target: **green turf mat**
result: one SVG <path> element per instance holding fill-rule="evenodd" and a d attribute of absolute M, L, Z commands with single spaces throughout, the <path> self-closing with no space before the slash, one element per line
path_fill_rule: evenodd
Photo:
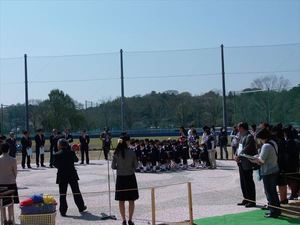
<path fill-rule="evenodd" d="M 260 210 L 257 210 L 253 211 L 235 214 L 228 214 L 228 215 L 212 217 L 194 220 L 194 223 L 198 225 L 289 225 L 300 224 L 300 219 L 295 219 L 282 216 L 277 219 L 271 218 L 265 218 L 263 214 L 267 211 Z"/>

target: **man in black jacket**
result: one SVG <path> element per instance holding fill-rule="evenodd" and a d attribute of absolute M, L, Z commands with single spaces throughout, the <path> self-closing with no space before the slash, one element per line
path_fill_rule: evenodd
<path fill-rule="evenodd" d="M 108 154 L 110 150 L 111 142 L 111 133 L 110 133 L 108 128 L 104 128 L 104 130 L 100 135 L 100 137 L 102 141 L 102 149 L 104 153 L 105 160 L 108 160 Z"/>
<path fill-rule="evenodd" d="M 68 207 L 66 199 L 67 189 L 69 184 L 70 184 L 72 191 L 75 203 L 78 208 L 79 212 L 84 212 L 87 208 L 85 205 L 80 191 L 78 182 L 79 178 L 73 162 L 78 162 L 78 159 L 75 153 L 71 149 L 69 145 L 68 141 L 62 138 L 58 140 L 58 151 L 54 155 L 54 166 L 58 169 L 56 182 L 59 186 L 60 200 L 60 205 L 59 209 L 62 216 L 66 216 L 66 214 Z"/>
<path fill-rule="evenodd" d="M 45 167 L 44 162 L 44 149 L 45 141 L 45 137 L 42 131 L 42 129 L 38 129 L 37 132 L 36 137 L 35 135 L 36 152 L 36 164 L 38 168 L 39 166 L 39 159 L 41 156 L 41 166 L 44 167 Z"/>
<path fill-rule="evenodd" d="M 7 144 L 8 142 L 9 146 L 9 155 L 14 158 L 16 158 L 16 150 L 17 152 L 16 145 L 16 140 L 14 132 L 10 132 L 9 134 L 9 138 L 6 141 Z"/>
<path fill-rule="evenodd" d="M 32 142 L 30 136 L 29 138 L 29 133 L 28 131 L 24 131 L 23 133 L 23 137 L 21 138 L 22 152 L 22 160 L 21 165 L 22 163 L 22 168 L 25 169 L 25 160 L 27 160 L 27 167 L 30 168 L 31 168 L 30 162 L 31 160 L 30 158 L 32 154 L 32 148 L 31 150 L 32 144 Z"/>
<path fill-rule="evenodd" d="M 70 129 L 66 128 L 64 132 L 64 138 L 70 143 L 74 142 L 73 141 L 73 137 L 71 133 L 70 134 Z"/>
<path fill-rule="evenodd" d="M 90 140 L 89 135 L 88 135 L 86 130 L 84 129 L 82 132 L 81 136 L 79 138 L 80 143 L 81 157 L 81 164 L 84 164 L 84 153 L 86 156 L 86 163 L 89 164 L 89 144 Z"/>
<path fill-rule="evenodd" d="M 240 137 L 239 146 L 236 153 L 236 157 L 235 158 L 237 162 L 239 167 L 240 183 L 242 192 L 244 199 L 242 202 L 238 203 L 238 205 L 243 205 L 248 208 L 249 207 L 255 207 L 256 205 L 256 195 L 255 184 L 253 178 L 253 168 L 252 164 L 247 158 L 238 156 L 241 154 L 254 155 L 258 154 L 257 153 L 255 141 L 253 135 L 249 132 L 248 128 L 248 124 L 244 122 L 239 122 L 238 127 Z"/>

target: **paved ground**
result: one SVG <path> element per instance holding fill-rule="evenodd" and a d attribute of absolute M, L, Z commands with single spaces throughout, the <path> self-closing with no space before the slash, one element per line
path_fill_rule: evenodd
<path fill-rule="evenodd" d="M 201 218 L 218 215 L 241 212 L 251 210 L 235 205 L 242 199 L 239 184 L 238 170 L 234 161 L 217 161 L 218 169 L 214 170 L 202 169 L 203 170 L 180 171 L 155 174 L 149 173 L 140 173 L 136 174 L 140 190 L 140 198 L 136 203 L 136 208 L 134 220 L 137 225 L 151 223 L 151 187 L 170 185 L 156 189 L 156 212 L 157 224 L 168 222 L 177 222 L 189 219 L 188 207 L 187 184 L 177 184 L 179 183 L 192 182 L 193 202 L 193 206 L 194 218 Z M 82 215 L 78 212 L 71 195 L 68 198 L 69 208 L 67 213 L 68 217 L 61 217 L 58 213 L 56 224 L 60 225 L 71 224 L 75 225 L 92 224 L 121 224 L 120 220 L 109 220 L 104 221 L 100 220 L 100 212 L 109 213 L 107 166 L 106 160 L 93 160 L 90 165 L 78 165 L 77 167 L 80 179 L 80 185 L 88 211 Z M 24 196 L 31 195 L 35 193 L 44 193 L 58 195 L 58 187 L 55 183 L 56 173 L 56 169 L 44 168 L 24 170 L 19 167 L 18 182 L 20 196 Z M 262 183 L 256 181 L 257 195 L 257 201 L 264 205 L 265 200 Z M 118 205 L 114 198 L 114 192 L 111 196 L 112 201 L 111 214 L 116 216 L 120 219 L 118 212 Z M 114 191 L 114 174 L 110 170 L 111 187 Z M 20 210 L 16 206 L 16 216 L 20 215 Z"/>

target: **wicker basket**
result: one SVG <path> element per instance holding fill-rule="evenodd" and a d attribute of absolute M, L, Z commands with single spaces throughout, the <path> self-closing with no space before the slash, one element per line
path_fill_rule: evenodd
<path fill-rule="evenodd" d="M 34 214 L 32 215 L 39 214 L 45 214 L 54 213 L 56 210 L 56 205 L 51 205 L 43 204 L 39 203 L 41 204 L 35 204 L 27 206 L 22 206 L 20 207 L 21 211 L 21 215 L 29 215 Z"/>
<path fill-rule="evenodd" d="M 25 215 L 20 215 L 20 224 L 23 225 L 55 225 L 56 213 L 50 213 L 48 214 Z"/>

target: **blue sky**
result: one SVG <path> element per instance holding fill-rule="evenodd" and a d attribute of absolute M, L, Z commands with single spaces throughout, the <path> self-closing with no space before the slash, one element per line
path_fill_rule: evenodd
<path fill-rule="evenodd" d="M 95 102 L 114 98 L 120 95 L 119 78 L 119 49 L 124 49 L 125 95 L 130 96 L 148 93 L 152 90 L 159 91 L 174 89 L 200 94 L 210 90 L 221 90 L 220 69 L 220 43 L 225 45 L 225 71 L 237 74 L 227 75 L 227 90 L 240 90 L 249 86 L 252 80 L 262 75 L 280 75 L 290 80 L 292 85 L 300 84 L 300 45 L 245 48 L 230 48 L 236 46 L 249 46 L 272 45 L 291 43 L 300 43 L 300 1 L 293 0 L 203 1 L 178 1 L 174 0 L 156 1 L 52 1 L 6 1 L 0 0 L 0 61 L 0 102 L 7 104 L 24 102 L 23 87 L 23 56 L 25 52 L 28 56 L 29 92 L 29 99 L 45 99 L 52 88 L 60 88 L 80 102 L 87 100 Z M 44 56 L 80 55 L 95 54 L 95 55 L 65 57 L 36 57 Z M 166 51 L 164 50 L 199 49 L 191 51 Z M 242 76 L 237 72 L 258 72 Z"/>

